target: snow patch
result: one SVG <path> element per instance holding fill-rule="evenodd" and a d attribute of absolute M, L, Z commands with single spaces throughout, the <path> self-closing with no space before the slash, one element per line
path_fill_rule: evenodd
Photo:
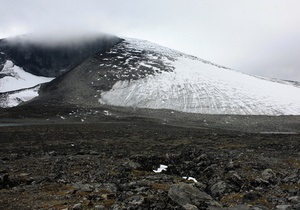
<path fill-rule="evenodd" d="M 0 102 L 0 107 L 5 108 L 17 106 L 21 103 L 29 101 L 38 96 L 38 93 L 40 86 L 38 86 L 36 87 L 19 91 L 7 95 L 6 100 Z"/>
<path fill-rule="evenodd" d="M 7 60 L 3 68 L 0 72 L 0 93 L 1 93 L 18 90 L 35 86 L 39 84 L 49 82 L 55 78 L 52 78 L 36 76 L 32 74 L 25 72 L 21 67 L 14 65 L 13 61 Z"/>
<path fill-rule="evenodd" d="M 167 165 L 160 164 L 159 168 L 156 170 L 152 170 L 156 173 L 161 173 L 162 171 L 166 171 L 168 167 Z"/>
<path fill-rule="evenodd" d="M 191 177 L 189 177 L 183 176 L 185 177 L 181 177 L 186 180 L 193 181 L 196 183 L 198 182 L 195 178 Z"/>

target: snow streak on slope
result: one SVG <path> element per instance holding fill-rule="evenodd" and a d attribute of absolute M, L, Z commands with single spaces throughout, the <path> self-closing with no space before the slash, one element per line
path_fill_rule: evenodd
<path fill-rule="evenodd" d="M 26 72 L 21 68 L 13 64 L 13 62 L 9 60 L 7 60 L 3 68 L 0 72 L 0 93 L 17 90 L 21 89 L 28 88 L 35 86 L 39 84 L 48 82 L 55 78 L 51 78 L 43 77 L 36 76 Z"/>
<path fill-rule="evenodd" d="M 300 88 L 295 86 L 258 78 L 222 67 L 203 60 L 143 41 L 130 39 L 126 41 L 127 48 L 143 51 L 145 56 L 150 60 L 154 60 L 158 58 L 173 70 L 165 71 L 162 69 L 151 75 L 135 80 L 120 80 L 115 83 L 111 90 L 107 91 L 101 93 L 100 103 L 117 106 L 128 106 L 141 108 L 170 109 L 186 112 L 212 114 L 236 114 L 259 115 L 279 115 L 300 114 Z M 147 63 L 147 67 L 151 68 L 151 64 Z M 141 62 L 140 65 L 145 65 Z"/>

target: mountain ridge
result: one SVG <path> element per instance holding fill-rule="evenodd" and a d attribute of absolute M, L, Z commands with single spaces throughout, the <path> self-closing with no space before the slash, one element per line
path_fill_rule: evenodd
<path fill-rule="evenodd" d="M 94 35 L 90 37 L 89 36 L 81 38 L 79 36 L 77 42 L 70 40 L 62 41 L 54 40 L 48 44 L 43 44 L 43 40 L 44 40 L 44 43 L 48 43 L 47 39 L 41 39 L 36 38 L 29 35 L 20 36 L 4 39 L 0 39 L 0 68 L 3 66 L 6 60 L 10 60 L 18 66 L 21 66 L 26 72 L 31 73 L 37 76 L 56 77 L 74 68 L 90 56 L 98 52 L 103 52 L 110 48 L 113 45 L 121 41 L 121 39 L 114 36 L 103 34 L 99 34 L 98 36 Z"/>
<path fill-rule="evenodd" d="M 113 106 L 156 109 L 166 109 L 192 113 L 213 114 L 258 115 L 300 115 L 300 100 L 294 95 L 300 95 L 300 89 L 296 82 L 291 82 L 253 76 L 233 70 L 187 54 L 143 40 L 125 38 L 119 38 L 117 43 L 111 44 L 110 48 L 93 54 L 72 69 L 62 74 L 48 84 L 42 85 L 39 97 L 35 99 L 33 103 L 48 104 L 74 105 L 88 107 Z"/>

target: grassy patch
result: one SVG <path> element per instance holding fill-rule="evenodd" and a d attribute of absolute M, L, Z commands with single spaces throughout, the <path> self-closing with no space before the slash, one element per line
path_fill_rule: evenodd
<path fill-rule="evenodd" d="M 291 167 L 295 168 L 300 169 L 300 160 L 293 158 L 288 158 L 287 160 L 286 158 L 286 163 Z"/>
<path fill-rule="evenodd" d="M 227 195 L 226 195 L 222 197 L 220 203 L 221 201 L 221 204 L 225 205 L 230 207 L 235 206 L 242 203 L 244 196 L 243 194 L 239 193 L 232 193 Z"/>
<path fill-rule="evenodd" d="M 135 177 L 144 176 L 148 175 L 149 173 L 149 172 L 141 170 L 137 170 L 135 169 L 131 171 L 131 175 Z"/>
<path fill-rule="evenodd" d="M 168 191 L 170 187 L 168 184 L 164 183 L 153 183 L 152 185 L 151 183 L 151 189 L 153 190 L 157 190 L 155 191 L 159 190 Z"/>

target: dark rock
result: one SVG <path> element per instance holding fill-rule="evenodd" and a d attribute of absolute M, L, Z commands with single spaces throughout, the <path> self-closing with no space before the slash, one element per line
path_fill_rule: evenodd
<path fill-rule="evenodd" d="M 225 208 L 217 207 L 209 207 L 208 210 L 250 210 L 250 208 L 248 206 L 244 205 L 237 205 L 237 206 Z"/>
<path fill-rule="evenodd" d="M 292 208 L 292 206 L 290 205 L 277 205 L 275 208 L 275 209 L 280 210 L 291 210 Z"/>
<path fill-rule="evenodd" d="M 295 204 L 300 203 L 300 196 L 291 196 L 293 197 L 289 197 L 288 200 L 293 203 Z"/>
<path fill-rule="evenodd" d="M 270 209 L 264 206 L 258 205 L 260 206 L 254 206 L 250 209 L 253 210 L 268 210 Z"/>
<path fill-rule="evenodd" d="M 294 183 L 298 181 L 298 175 L 297 174 L 294 174 L 290 175 L 284 178 L 283 181 L 284 182 L 288 183 L 289 182 L 293 182 Z"/>
<path fill-rule="evenodd" d="M 91 150 L 89 152 L 90 155 L 99 155 L 99 153 L 97 151 Z"/>
<path fill-rule="evenodd" d="M 292 209 L 296 210 L 300 210 L 300 203 L 298 204 L 296 204 L 292 206 Z"/>
<path fill-rule="evenodd" d="M 198 210 L 198 209 L 195 205 L 189 204 L 185 204 L 187 205 L 183 205 L 183 208 L 186 210 Z"/>
<path fill-rule="evenodd" d="M 133 196 L 132 198 L 131 196 L 129 203 L 133 205 L 142 205 L 144 203 L 145 199 L 143 196 Z"/>
<path fill-rule="evenodd" d="M 74 210 L 82 210 L 82 204 L 80 203 L 75 204 L 72 208 Z"/>
<path fill-rule="evenodd" d="M 104 210 L 106 208 L 102 205 L 97 205 L 93 208 L 96 210 Z"/>
<path fill-rule="evenodd" d="M 244 197 L 244 201 L 246 202 L 255 200 L 261 197 L 262 195 L 260 193 L 253 191 L 245 193 Z"/>
<path fill-rule="evenodd" d="M 265 181 L 269 181 L 274 178 L 275 178 L 276 174 L 274 173 L 272 169 L 265 169 L 262 173 L 261 175 L 262 179 L 267 180 Z"/>
<path fill-rule="evenodd" d="M 236 173 L 233 173 L 230 178 L 229 180 L 234 184 L 240 188 L 244 184 L 243 179 L 240 177 L 241 176 Z"/>
<path fill-rule="evenodd" d="M 128 161 L 124 163 L 123 166 L 130 170 L 132 170 L 136 169 L 141 168 L 141 165 L 138 163 L 132 161 Z"/>
<path fill-rule="evenodd" d="M 85 155 L 85 151 L 83 149 L 81 150 L 76 154 L 81 155 Z"/>
<path fill-rule="evenodd" d="M 225 169 L 226 171 L 230 171 L 236 168 L 236 165 L 231 159 L 227 165 L 226 165 Z"/>
<path fill-rule="evenodd" d="M 116 184 L 112 183 L 96 183 L 98 184 L 94 184 L 95 191 L 106 191 L 110 192 L 114 194 L 117 192 L 117 188 Z"/>
<path fill-rule="evenodd" d="M 250 208 L 246 205 L 238 205 L 236 206 L 227 208 L 227 210 L 250 210 Z"/>
<path fill-rule="evenodd" d="M 214 196 L 214 197 L 222 195 L 226 189 L 226 183 L 224 181 L 220 181 L 215 184 L 213 185 L 212 186 L 210 189 L 212 196 Z"/>
<path fill-rule="evenodd" d="M 92 192 L 93 191 L 93 187 L 89 184 L 75 183 L 74 186 L 76 189 L 84 192 Z"/>

